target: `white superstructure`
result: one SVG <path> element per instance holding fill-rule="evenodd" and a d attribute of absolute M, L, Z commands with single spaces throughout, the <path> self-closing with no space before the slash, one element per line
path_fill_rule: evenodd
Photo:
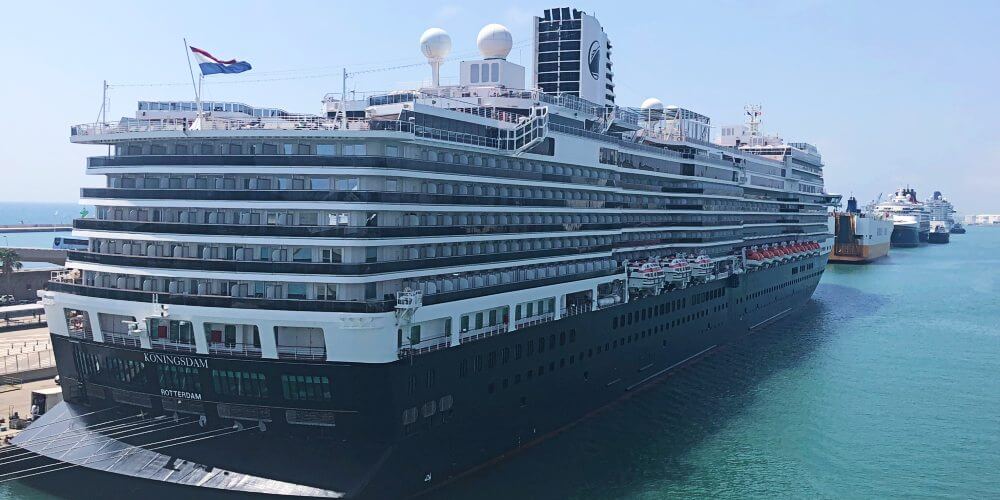
<path fill-rule="evenodd" d="M 91 240 L 88 251 L 69 253 L 68 269 L 43 297 L 50 318 L 72 317 L 80 328 L 55 320 L 49 323 L 55 335 L 85 335 L 97 341 L 188 353 L 224 353 L 269 359 L 290 358 L 377 363 L 396 361 L 402 355 L 452 347 L 531 325 L 627 302 L 629 283 L 660 283 L 655 268 L 663 263 L 664 281 L 721 279 L 745 268 L 743 249 L 758 245 L 784 249 L 813 243 L 828 253 L 832 244 L 825 208 L 837 198 L 823 192 L 823 161 L 813 145 L 772 140 L 733 144 L 709 142 L 710 118 L 689 110 L 650 101 L 641 109 L 615 106 L 608 39 L 594 18 L 579 11 L 555 8 L 536 20 L 536 65 L 576 58 L 576 91 L 560 68 L 553 88 L 538 70 L 537 89 L 523 89 L 524 68 L 506 60 L 511 34 L 500 25 L 487 25 L 477 37 L 482 59 L 462 61 L 460 85 L 439 85 L 439 70 L 451 48 L 451 39 L 441 28 L 426 31 L 420 47 L 431 65 L 433 86 L 390 93 L 327 95 L 320 115 L 297 114 L 230 103 L 168 102 L 142 107 L 136 117 L 72 127 L 72 142 L 110 146 L 110 155 L 89 158 L 87 173 L 105 177 L 105 187 L 82 189 L 81 203 L 97 207 L 96 218 L 76 221 L 74 234 Z M 647 262 L 642 280 L 629 275 L 629 262 Z M 689 265 L 697 271 L 692 278 L 670 271 Z"/>
<path fill-rule="evenodd" d="M 915 191 L 909 188 L 899 188 L 889 200 L 875 205 L 874 211 L 887 218 L 891 218 L 896 226 L 915 227 L 921 235 L 921 240 L 926 242 L 926 235 L 930 230 L 930 215 L 922 203 L 917 201 Z"/>

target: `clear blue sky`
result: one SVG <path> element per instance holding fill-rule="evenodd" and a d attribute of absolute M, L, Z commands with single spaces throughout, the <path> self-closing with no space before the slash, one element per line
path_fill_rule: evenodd
<path fill-rule="evenodd" d="M 632 106 L 651 96 L 709 115 L 715 125 L 741 122 L 743 105 L 756 102 L 764 106 L 764 128 L 788 139 L 816 143 L 825 158 L 828 190 L 868 200 L 908 182 L 923 196 L 940 189 L 965 213 L 1000 212 L 1000 98 L 1000 1 L 971 2 L 781 0 L 744 2 L 577 2 L 571 5 L 596 15 L 613 40 L 618 102 Z M 181 38 L 223 57 L 237 57 L 253 63 L 255 70 L 240 76 L 212 76 L 205 97 L 316 113 L 323 93 L 340 90 L 339 67 L 361 68 L 422 62 L 417 40 L 424 28 L 439 26 L 452 34 L 455 54 L 475 54 L 475 33 L 487 22 L 507 24 L 517 41 L 531 40 L 531 17 L 543 8 L 528 2 L 196 2 L 168 2 L 14 2 L 5 8 L 7 22 L 0 32 L 6 70 L 0 84 L 8 117 L 0 125 L 4 156 L 0 201 L 76 201 L 79 187 L 100 182 L 83 174 L 85 157 L 103 150 L 69 144 L 69 125 L 94 121 L 100 105 L 102 79 L 114 84 L 190 82 Z M 113 116 L 133 115 L 137 99 L 190 99 L 190 86 L 117 87 L 111 91 Z M 411 86 L 430 75 L 423 67 L 367 74 L 350 80 L 349 87 L 359 90 L 377 90 Z M 514 51 L 510 59 L 531 65 L 528 48 Z M 457 77 L 457 61 L 442 68 L 445 79 Z"/>

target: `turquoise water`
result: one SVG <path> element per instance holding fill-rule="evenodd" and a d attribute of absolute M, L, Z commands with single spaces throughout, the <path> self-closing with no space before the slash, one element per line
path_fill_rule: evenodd
<path fill-rule="evenodd" d="M 544 443 L 435 493 L 434 498 L 540 499 L 781 498 L 998 498 L 1000 489 L 1000 228 L 970 227 L 967 235 L 954 235 L 949 245 L 893 250 L 889 258 L 870 266 L 830 266 L 812 300 L 795 315 L 729 347 Z M 0 483 L 0 498 L 47 498 L 23 486 Z"/>

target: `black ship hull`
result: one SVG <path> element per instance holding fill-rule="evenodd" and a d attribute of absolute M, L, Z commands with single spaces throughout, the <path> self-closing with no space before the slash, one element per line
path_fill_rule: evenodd
<path fill-rule="evenodd" d="M 212 495 L 269 493 L 305 497 L 399 498 L 442 486 L 450 479 L 540 440 L 725 344 L 784 317 L 808 300 L 820 280 L 828 256 L 821 255 L 653 296 L 381 365 L 245 359 L 187 354 L 166 358 L 148 358 L 149 351 L 53 335 L 52 341 L 67 402 L 51 410 L 16 440 L 17 445 L 33 452 L 27 461 L 0 465 L 4 474 L 31 466 L 77 466 L 46 476 L 42 485 L 60 484 L 59 475 L 98 474 L 118 493 L 132 486 L 147 495 L 157 491 L 190 492 L 195 486 Z M 229 398 L 213 386 L 212 371 L 254 371 L 265 375 L 268 396 L 254 400 Z M 289 401 L 281 377 L 290 374 L 326 376 L 333 382 L 333 402 L 315 403 Z M 200 382 L 199 395 L 164 391 L 157 366 L 164 363 L 193 367 Z M 117 360 L 143 361 L 144 376 L 133 376 L 129 384 L 99 371 L 121 365 Z M 130 418 L 147 420 L 147 432 L 108 432 Z M 301 415 L 311 412 L 318 425 L 302 425 Z M 95 373 L 92 359 L 103 365 Z M 167 415 L 151 421 L 151 415 Z"/>
<path fill-rule="evenodd" d="M 934 244 L 944 244 L 949 243 L 950 239 L 950 232 L 931 232 L 929 235 L 928 242 Z"/>
<path fill-rule="evenodd" d="M 927 233 L 921 233 L 916 227 L 910 226 L 894 225 L 890 240 L 890 245 L 893 247 L 899 247 L 903 248 L 910 247 L 916 247 L 920 245 L 922 240 L 921 235 Z"/>

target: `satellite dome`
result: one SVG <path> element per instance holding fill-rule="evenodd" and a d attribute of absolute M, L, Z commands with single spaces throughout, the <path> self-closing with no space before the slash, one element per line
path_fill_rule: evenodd
<path fill-rule="evenodd" d="M 509 30 L 505 26 L 498 24 L 488 24 L 481 29 L 477 37 L 477 46 L 482 56 L 486 59 L 505 59 L 510 52 L 513 44 L 512 36 Z"/>
<path fill-rule="evenodd" d="M 641 109 L 648 110 L 663 110 L 664 108 L 663 102 L 656 98 L 648 98 L 641 103 Z"/>
<path fill-rule="evenodd" d="M 450 53 L 452 46 L 451 38 L 444 29 L 436 28 L 430 28 L 423 33 L 420 38 L 420 44 L 422 53 L 429 59 L 434 60 L 444 59 Z"/>

